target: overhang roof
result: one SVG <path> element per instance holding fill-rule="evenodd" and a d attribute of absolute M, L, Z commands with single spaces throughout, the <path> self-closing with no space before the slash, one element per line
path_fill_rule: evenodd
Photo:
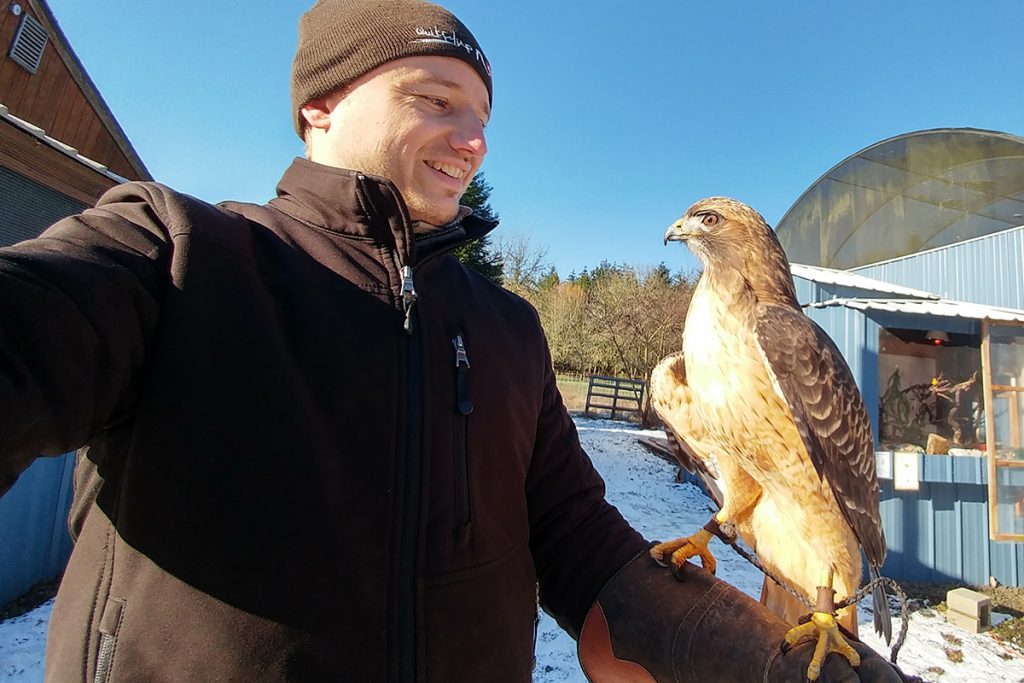
<path fill-rule="evenodd" d="M 82 155 L 74 148 L 46 134 L 44 130 L 32 124 L 10 114 L 6 106 L 0 103 L 0 120 L 12 125 L 26 133 L 33 136 L 42 142 L 98 173 L 118 183 L 126 183 L 127 179 L 111 171 L 103 164 Z"/>
<path fill-rule="evenodd" d="M 792 275 L 819 284 L 877 292 L 901 297 L 938 300 L 939 296 L 930 292 L 894 284 L 846 271 L 802 264 L 792 263 L 791 268 Z"/>
<path fill-rule="evenodd" d="M 847 269 L 883 261 L 1024 225 L 1024 139 L 1007 133 L 964 128 L 946 128 L 904 134 L 878 142 L 848 157 L 819 178 L 796 202 L 778 224 L 776 232 L 791 261 L 834 268 Z"/>
<path fill-rule="evenodd" d="M 865 312 L 874 311 L 880 312 L 977 320 L 988 320 L 996 322 L 1024 323 L 1024 310 L 1005 308 L 945 299 L 933 300 L 854 298 L 836 298 L 808 304 L 804 308 L 823 308 L 835 306 L 841 306 Z"/>

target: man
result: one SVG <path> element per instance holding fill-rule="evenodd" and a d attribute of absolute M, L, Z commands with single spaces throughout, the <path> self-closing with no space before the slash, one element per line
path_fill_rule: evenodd
<path fill-rule="evenodd" d="M 420 1 L 320 0 L 301 20 L 292 86 L 296 128 L 310 152 L 286 171 L 269 205 L 206 204 L 157 184 L 128 183 L 107 193 L 96 208 L 57 223 L 40 238 L 0 251 L 0 482 L 11 482 L 37 453 L 58 453 L 81 445 L 71 520 L 76 545 L 58 596 L 48 644 L 47 677 L 55 681 L 524 681 L 530 678 L 538 587 L 540 603 L 581 639 L 581 656 L 595 680 L 632 680 L 622 674 L 671 677 L 784 680 L 807 665 L 809 646 L 781 655 L 777 645 L 785 628 L 746 597 L 696 570 L 680 585 L 644 555 L 646 543 L 603 498 L 603 483 L 585 456 L 559 397 L 537 317 L 527 304 L 462 267 L 447 252 L 495 227 L 459 207 L 459 199 L 487 153 L 483 129 L 491 113 L 491 68 L 471 32 L 445 9 Z M 850 672 L 834 657 L 827 677 Z"/>

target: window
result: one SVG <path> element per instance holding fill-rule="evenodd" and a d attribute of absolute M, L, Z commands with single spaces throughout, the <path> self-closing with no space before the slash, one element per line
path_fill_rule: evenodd
<path fill-rule="evenodd" d="M 882 450 L 906 450 L 913 445 L 929 452 L 983 456 L 985 447 L 981 368 L 981 337 L 975 334 L 960 334 L 938 329 L 929 330 L 881 328 L 879 339 L 879 443 Z"/>
<path fill-rule="evenodd" d="M 992 456 L 989 461 L 990 536 L 995 540 L 1024 541 L 1024 327 L 989 323 L 983 325 L 983 339 L 985 414 L 992 416 L 985 431 L 987 450 Z"/>

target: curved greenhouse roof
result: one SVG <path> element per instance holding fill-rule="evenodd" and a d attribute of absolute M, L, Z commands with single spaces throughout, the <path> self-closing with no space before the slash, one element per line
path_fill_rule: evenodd
<path fill-rule="evenodd" d="M 969 129 L 939 129 L 904 134 L 876 143 L 840 162 L 812 185 L 789 210 L 776 227 L 778 236 L 791 262 L 842 269 L 866 265 L 1024 225 L 1024 138 L 997 132 Z"/>

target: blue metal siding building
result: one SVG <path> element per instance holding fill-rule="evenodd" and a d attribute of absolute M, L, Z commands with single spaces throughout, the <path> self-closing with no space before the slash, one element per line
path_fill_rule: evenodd
<path fill-rule="evenodd" d="M 946 298 L 1024 310 L 1024 227 L 1018 227 L 984 237 L 873 265 L 852 269 L 855 273 L 887 282 L 924 289 Z"/>
<path fill-rule="evenodd" d="M 986 585 L 991 576 L 1006 585 L 1024 586 L 1024 544 L 990 541 L 989 534 L 988 472 L 984 458 L 920 454 L 920 488 L 916 491 L 899 491 L 894 488 L 892 471 L 880 467 L 880 509 L 889 552 L 883 570 L 884 575 L 903 580 L 942 582 L 963 582 L 974 585 Z M 879 430 L 879 330 L 887 325 L 977 333 L 980 323 L 975 320 L 914 316 L 910 318 L 889 313 L 859 311 L 842 305 L 822 308 L 804 308 L 808 315 L 828 333 L 843 354 L 857 380 L 876 434 Z M 815 282 L 798 276 L 794 278 L 800 303 L 824 302 L 853 295 L 852 289 Z M 913 257 L 900 261 L 905 272 L 924 267 Z M 993 251 L 1002 247 L 996 240 L 982 245 L 983 240 L 971 247 L 977 254 L 983 247 Z M 883 293 L 862 291 L 858 294 L 867 298 L 882 298 Z M 1018 282 L 1013 295 L 1021 296 L 1024 285 Z M 908 279 L 899 284 L 920 286 L 920 281 Z"/>
<path fill-rule="evenodd" d="M 779 223 L 777 233 L 793 265 L 797 295 L 807 314 L 833 338 L 857 379 L 877 436 L 880 404 L 880 336 L 885 329 L 935 330 L 980 337 L 984 320 L 1017 320 L 1024 310 L 1024 139 L 1005 134 L 965 129 L 943 129 L 899 136 L 870 146 L 836 165 L 811 186 Z M 917 454 L 919 490 L 896 490 L 893 478 L 894 452 L 878 453 L 881 514 L 889 550 L 883 574 L 902 580 L 988 584 L 991 576 L 1006 585 L 1024 586 L 1024 543 L 990 540 L 989 456 Z M 999 484 L 1024 488 L 1024 469 L 1000 468 L 996 474 Z M 1024 532 L 1024 518 L 1000 508 L 998 526 Z M 1019 310 L 986 310 L 971 304 Z"/>

